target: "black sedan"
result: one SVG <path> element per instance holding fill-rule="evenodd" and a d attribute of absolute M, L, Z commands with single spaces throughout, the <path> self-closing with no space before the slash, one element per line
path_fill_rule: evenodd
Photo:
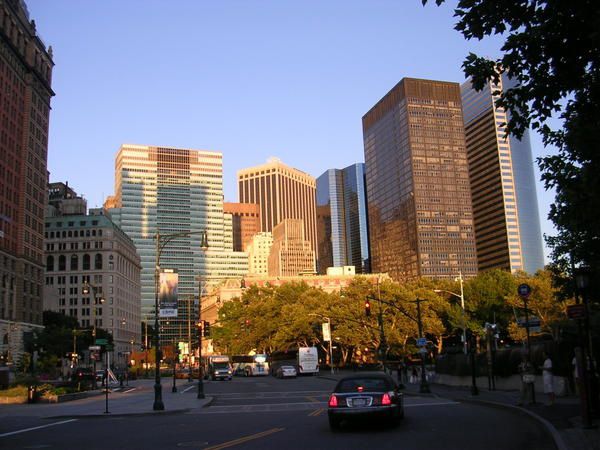
<path fill-rule="evenodd" d="M 376 372 L 377 373 L 366 373 L 353 375 L 342 378 L 337 384 L 328 401 L 328 415 L 330 428 L 334 431 L 339 429 L 342 421 L 357 418 L 373 417 L 386 419 L 389 423 L 397 424 L 404 416 L 404 405 L 403 396 L 393 379 L 388 374 Z"/>

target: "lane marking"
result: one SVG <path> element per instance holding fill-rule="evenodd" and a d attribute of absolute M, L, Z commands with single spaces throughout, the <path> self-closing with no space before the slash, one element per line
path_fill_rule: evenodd
<path fill-rule="evenodd" d="M 258 396 L 256 395 L 264 396 L 268 396 L 272 394 L 284 394 L 288 395 L 293 394 L 298 394 L 298 396 L 303 396 L 309 394 L 325 394 L 329 395 L 331 392 L 331 390 L 308 390 L 306 391 L 267 391 L 251 393 L 247 392 L 235 392 L 219 393 L 215 393 L 215 396 L 230 396 L 234 395 L 251 396 Z"/>
<path fill-rule="evenodd" d="M 127 390 L 126 390 L 122 392 L 123 394 L 131 392 L 136 390 L 136 388 L 132 388 Z"/>
<path fill-rule="evenodd" d="M 53 423 L 39 426 L 20 430 L 6 433 L 2 434 L 0 434 L 0 438 L 13 435 L 35 430 L 59 425 L 76 421 L 79 419 L 69 419 L 62 421 Z"/>
<path fill-rule="evenodd" d="M 413 407 L 432 406 L 436 406 L 455 405 L 459 405 L 460 403 L 461 402 L 450 401 L 446 402 L 437 402 L 427 403 L 407 404 L 405 402 L 404 407 Z"/>
<path fill-rule="evenodd" d="M 258 433 L 244 437 L 213 446 L 204 448 L 204 450 L 219 450 L 230 447 L 253 440 L 261 438 L 284 430 L 284 428 L 275 428 Z"/>
<path fill-rule="evenodd" d="M 312 402 L 315 403 L 319 403 L 319 401 L 315 398 L 311 396 L 306 396 L 306 400 L 307 399 Z"/>
<path fill-rule="evenodd" d="M 182 391 L 180 392 L 183 393 L 188 392 L 190 390 L 196 388 L 194 387 L 198 387 L 196 385 L 192 385 L 188 387 Z"/>
<path fill-rule="evenodd" d="M 308 414 L 308 416 L 310 416 L 315 417 L 320 415 L 325 412 L 325 409 L 323 408 L 322 408 L 315 410 Z"/>

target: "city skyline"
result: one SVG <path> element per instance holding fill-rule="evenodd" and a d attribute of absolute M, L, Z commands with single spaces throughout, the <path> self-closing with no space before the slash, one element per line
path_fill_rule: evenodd
<path fill-rule="evenodd" d="M 460 65 L 470 51 L 497 56 L 497 41 L 467 42 L 453 28 L 452 7 L 424 8 L 420 2 L 381 2 L 375 7 L 357 2 L 334 2 L 309 8 L 294 4 L 282 5 L 275 2 L 210 4 L 148 2 L 142 9 L 134 2 L 77 3 L 65 1 L 50 2 L 30 0 L 26 3 L 45 43 L 53 46 L 56 63 L 54 78 L 55 97 L 50 128 L 49 168 L 52 180 L 70 180 L 88 200 L 91 207 L 100 206 L 112 189 L 111 176 L 114 157 L 120 145 L 131 143 L 176 147 L 213 149 L 223 153 L 224 187 L 225 201 L 238 202 L 235 174 L 238 169 L 255 165 L 275 156 L 316 178 L 327 169 L 364 162 L 360 118 L 390 85 L 403 77 L 435 79 L 461 83 L 466 81 Z M 544 193 L 540 182 L 536 181 L 543 232 L 553 231 L 546 217 L 552 195 Z M 532 132 L 534 158 L 543 152 L 539 137 Z M 378 57 L 388 53 L 400 45 L 404 56 L 392 59 Z M 100 176 L 89 177 L 89 166 Z M 109 28 L 119 33 L 105 33 Z"/>

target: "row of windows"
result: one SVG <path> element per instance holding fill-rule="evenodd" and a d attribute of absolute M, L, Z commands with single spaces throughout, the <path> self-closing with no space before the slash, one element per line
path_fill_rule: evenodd
<path fill-rule="evenodd" d="M 55 264 L 55 257 L 52 255 L 48 255 L 46 259 L 46 272 L 61 271 L 67 271 L 67 259 L 65 255 L 59 255 L 57 259 L 57 264 Z M 71 255 L 70 260 L 69 270 L 76 271 L 76 270 L 91 270 L 91 256 L 88 254 L 84 254 L 82 258 L 82 265 L 81 269 L 79 267 L 79 259 L 78 255 Z M 103 266 L 103 261 L 102 254 L 98 253 L 94 256 L 94 270 L 102 270 Z M 112 261 L 109 265 L 113 265 Z"/>
<path fill-rule="evenodd" d="M 103 235 L 102 229 L 88 229 L 84 230 L 80 230 L 56 231 L 45 232 L 43 236 L 47 239 L 49 238 L 53 238 L 80 237 L 94 237 Z M 47 222 L 46 224 L 47 228 L 49 225 Z"/>

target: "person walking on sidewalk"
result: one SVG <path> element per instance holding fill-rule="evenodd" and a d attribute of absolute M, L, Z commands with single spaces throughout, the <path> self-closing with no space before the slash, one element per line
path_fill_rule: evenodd
<path fill-rule="evenodd" d="M 533 392 L 535 380 L 535 374 L 533 366 L 528 360 L 527 355 L 523 353 L 522 357 L 522 361 L 519 365 L 519 373 L 521 377 L 521 388 L 520 399 L 517 405 L 522 406 L 526 404 L 533 404 Z"/>
<path fill-rule="evenodd" d="M 553 366 L 552 361 L 548 353 L 544 352 L 543 355 L 544 361 L 542 369 L 543 369 L 543 387 L 544 393 L 548 395 L 549 405 L 553 405 L 555 400 L 555 396 L 553 384 Z"/>

